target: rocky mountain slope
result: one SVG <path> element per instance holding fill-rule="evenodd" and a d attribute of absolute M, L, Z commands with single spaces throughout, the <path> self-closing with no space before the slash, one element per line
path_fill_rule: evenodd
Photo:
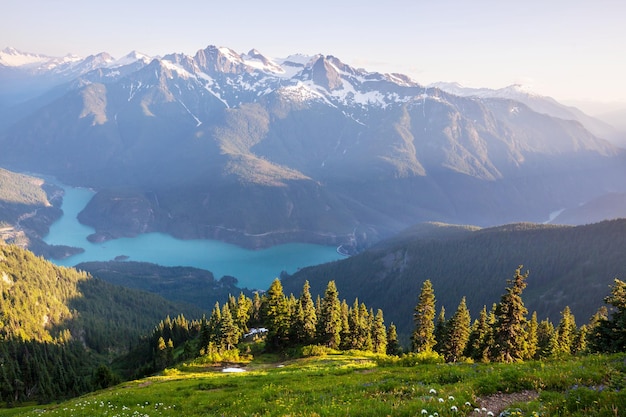
<path fill-rule="evenodd" d="M 174 54 L 150 60 L 136 53 L 117 61 L 103 54 L 69 64 L 8 66 L 0 57 L 0 79 L 9 71 L 33 80 L 56 80 L 55 86 L 26 101 L 7 101 L 9 110 L 0 122 L 1 166 L 55 175 L 68 184 L 95 187 L 99 192 L 82 214 L 80 220 L 97 228 L 96 240 L 160 230 L 184 238 L 216 238 L 255 247 L 296 240 L 333 244 L 367 244 L 423 220 L 491 225 L 517 221 L 544 221 L 555 211 L 579 205 L 610 192 L 626 192 L 624 151 L 593 135 L 579 123 L 542 114 L 515 100 L 498 98 L 462 97 L 420 85 L 403 75 L 373 73 L 350 67 L 334 56 L 294 56 L 274 61 L 255 50 L 241 55 L 227 48 L 210 46 L 192 56 Z M 10 96 L 2 82 L 0 97 Z"/>

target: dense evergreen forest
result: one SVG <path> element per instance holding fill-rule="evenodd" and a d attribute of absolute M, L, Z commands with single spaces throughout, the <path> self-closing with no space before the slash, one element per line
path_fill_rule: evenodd
<path fill-rule="evenodd" d="M 112 285 L 72 268 L 58 267 L 26 250 L 10 245 L 0 246 L 0 358 L 2 373 L 0 380 L 4 379 L 2 396 L 5 401 L 19 401 L 33 399 L 43 400 L 72 395 L 93 388 L 92 375 L 94 367 L 131 348 L 165 315 L 185 314 L 199 316 L 201 310 L 187 305 L 175 304 L 155 295 Z M 61 380 L 74 382 L 52 387 L 46 385 L 49 380 L 54 385 Z M 63 380 L 54 377 L 64 372 Z"/>
<path fill-rule="evenodd" d="M 497 302 L 512 271 L 521 264 L 530 271 L 525 298 L 526 306 L 541 319 L 558 320 L 565 305 L 569 305 L 573 314 L 585 321 L 595 314 L 614 278 L 625 278 L 624 249 L 626 245 L 626 218 L 582 226 L 565 226 L 530 224 L 516 224 L 484 229 L 474 227 L 437 224 L 421 224 L 362 253 L 343 260 L 313 267 L 304 268 L 291 276 L 285 275 L 281 278 L 286 292 L 297 292 L 305 281 L 310 281 L 312 294 L 321 294 L 328 280 L 334 280 L 339 290 L 347 297 L 356 297 L 374 308 L 384 309 L 387 318 L 396 324 L 402 339 L 407 341 L 412 329 L 411 313 L 416 300 L 408 294 L 418 294 L 422 281 L 430 280 L 438 297 L 438 306 L 450 311 L 458 305 L 460 299 L 465 296 L 468 309 L 474 316 L 485 306 Z"/>
<path fill-rule="evenodd" d="M 237 278 L 225 276 L 218 280 L 214 278 L 213 272 L 191 267 L 167 267 L 145 262 L 121 261 L 109 261 L 107 262 L 86 262 L 76 265 L 77 269 L 85 271 L 98 278 L 113 284 L 157 294 L 171 301 L 190 303 L 206 311 L 210 311 L 217 300 L 222 303 L 227 301 L 230 294 L 236 294 L 240 292 L 252 297 L 252 292 L 237 287 Z"/>

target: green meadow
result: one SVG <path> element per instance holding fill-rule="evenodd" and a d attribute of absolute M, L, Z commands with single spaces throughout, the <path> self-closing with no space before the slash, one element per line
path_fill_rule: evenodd
<path fill-rule="evenodd" d="M 411 355 L 398 358 L 355 351 L 341 353 L 329 351 L 318 356 L 281 361 L 277 356 L 263 355 L 246 363 L 216 365 L 193 362 L 168 369 L 159 375 L 124 383 L 61 403 L 0 409 L 0 416 L 332 416 L 499 416 L 626 416 L 626 354 L 586 356 L 508 364 L 502 363 L 430 363 L 427 356 Z M 534 399 L 522 402 L 511 401 L 509 394 L 529 391 Z M 483 408 L 493 394 L 501 393 L 499 404 L 491 409 Z M 245 372 L 221 372 L 225 368 L 241 367 Z"/>

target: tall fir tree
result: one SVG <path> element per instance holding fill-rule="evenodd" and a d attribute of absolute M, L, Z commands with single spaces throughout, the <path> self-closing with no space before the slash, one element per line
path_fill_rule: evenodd
<path fill-rule="evenodd" d="M 486 306 L 483 306 L 482 310 L 480 311 L 479 316 L 475 321 L 472 326 L 466 349 L 466 355 L 476 361 L 488 361 L 489 357 L 489 338 L 491 331 L 491 325 L 489 324 Z"/>
<path fill-rule="evenodd" d="M 352 327 L 350 323 L 350 315 L 351 311 L 345 299 L 343 299 L 341 303 L 341 331 L 340 336 L 341 340 L 340 345 L 340 349 L 347 350 L 351 348 L 352 341 Z"/>
<path fill-rule="evenodd" d="M 397 330 L 395 324 L 391 323 L 387 330 L 387 355 L 397 355 L 401 354 L 401 347 L 398 340 Z"/>
<path fill-rule="evenodd" d="M 303 341 L 304 344 L 310 344 L 314 342 L 315 338 L 317 322 L 317 316 L 314 303 L 310 293 L 310 285 L 307 279 L 304 284 L 299 300 L 303 312 L 302 333 Z"/>
<path fill-rule="evenodd" d="M 528 323 L 527 336 L 527 349 L 525 359 L 533 359 L 537 353 L 538 345 L 538 322 L 537 315 L 536 311 L 531 315 L 531 319 Z"/>
<path fill-rule="evenodd" d="M 444 354 L 447 342 L 448 322 L 446 318 L 446 313 L 445 308 L 446 307 L 442 306 L 435 322 L 434 337 L 436 342 L 434 348 L 437 353 Z"/>
<path fill-rule="evenodd" d="M 236 305 L 236 310 L 233 314 L 233 320 L 243 335 L 249 331 L 248 324 L 252 315 L 253 307 L 253 303 L 251 299 L 241 292 L 238 297 Z"/>
<path fill-rule="evenodd" d="M 371 335 L 372 333 L 372 350 L 376 353 L 386 353 L 387 349 L 387 335 L 385 326 L 384 322 L 383 311 L 380 309 L 378 309 L 374 318 L 374 320 Z"/>
<path fill-rule="evenodd" d="M 449 322 L 445 350 L 445 357 L 448 362 L 456 362 L 461 359 L 466 348 L 470 333 L 470 326 L 471 320 L 470 313 L 466 305 L 466 298 L 462 297 L 461 301 L 457 309 Z"/>
<path fill-rule="evenodd" d="M 435 304 L 435 296 L 431 281 L 426 279 L 422 286 L 417 305 L 414 310 L 413 321 L 414 319 L 414 330 L 411 337 L 413 352 L 422 352 L 431 351 L 436 343 L 434 332 Z"/>
<path fill-rule="evenodd" d="M 573 340 L 575 336 L 577 329 L 574 316 L 567 305 L 561 313 L 561 319 L 556 329 L 556 349 L 555 354 L 570 354 L 572 349 Z"/>
<path fill-rule="evenodd" d="M 320 308 L 320 314 L 318 317 L 318 326 L 317 331 L 319 343 L 324 346 L 334 349 L 338 349 L 341 342 L 341 304 L 339 300 L 337 288 L 334 281 L 329 281 L 326 288 L 324 296 L 321 301 Z"/>
<path fill-rule="evenodd" d="M 219 336 L 219 341 L 218 345 L 225 350 L 230 350 L 237 346 L 241 334 L 242 334 L 240 330 L 233 319 L 230 307 L 233 303 L 225 303 L 222 308 L 218 334 Z"/>
<path fill-rule="evenodd" d="M 526 280 L 528 276 L 528 272 L 521 274 L 522 265 L 516 271 L 513 279 L 508 281 L 509 286 L 506 289 L 506 291 L 496 309 L 496 320 L 494 332 L 494 350 L 492 356 L 496 361 L 510 362 L 523 360 L 526 355 L 527 348 L 526 343 L 527 338 L 526 333 L 526 320 L 527 310 L 524 305 L 522 298 L 522 293 L 526 286 Z"/>
<path fill-rule="evenodd" d="M 265 324 L 268 330 L 267 337 L 267 344 L 270 350 L 281 350 L 289 345 L 289 334 L 291 323 L 291 319 L 289 316 L 289 307 L 283 292 L 283 288 L 279 279 L 275 279 L 270 286 L 266 294 L 262 310 Z"/>

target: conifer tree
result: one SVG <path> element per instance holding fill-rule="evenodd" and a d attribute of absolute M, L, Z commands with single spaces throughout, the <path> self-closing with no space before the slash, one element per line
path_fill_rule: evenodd
<path fill-rule="evenodd" d="M 239 340 L 241 334 L 233 319 L 230 308 L 233 303 L 225 303 L 222 308 L 218 331 L 219 339 L 218 345 L 221 349 L 230 350 L 236 346 Z"/>
<path fill-rule="evenodd" d="M 168 339 L 166 343 L 166 366 L 170 366 L 174 364 L 174 345 L 172 339 Z"/>
<path fill-rule="evenodd" d="M 590 319 L 589 324 L 587 328 L 587 344 L 590 351 L 595 352 L 599 352 L 603 351 L 601 346 L 603 335 L 603 328 L 605 324 L 608 320 L 608 308 L 603 304 Z"/>
<path fill-rule="evenodd" d="M 358 338 L 360 346 L 359 349 L 367 351 L 372 351 L 372 343 L 371 332 L 373 319 L 371 314 L 369 313 L 365 304 L 361 303 L 359 307 L 359 322 L 357 330 L 358 334 Z"/>
<path fill-rule="evenodd" d="M 446 360 L 449 362 L 456 362 L 462 358 L 464 352 L 469 338 L 471 317 L 466 305 L 466 298 L 462 297 L 461 301 L 455 313 L 449 321 L 445 347 L 444 349 Z"/>
<path fill-rule="evenodd" d="M 158 338 L 156 347 L 155 358 L 155 365 L 154 363 L 156 369 L 164 369 L 167 365 L 167 346 L 165 341 L 162 336 Z"/>
<path fill-rule="evenodd" d="M 355 298 L 352 307 L 349 309 L 348 320 L 349 329 L 346 335 L 346 339 L 344 342 L 342 339 L 342 344 L 344 344 L 346 349 L 362 349 L 362 341 L 359 336 L 359 328 L 361 321 L 359 314 L 360 309 L 359 304 L 358 298 Z"/>
<path fill-rule="evenodd" d="M 538 326 L 537 333 L 537 350 L 534 358 L 543 358 L 551 356 L 552 354 L 554 335 L 555 332 L 553 324 L 549 320 L 545 319 L 540 322 Z"/>
<path fill-rule="evenodd" d="M 220 334 L 219 336 L 221 317 L 221 309 L 219 303 L 220 302 L 216 302 L 212 311 L 212 313 L 207 323 L 207 327 L 209 335 L 209 341 L 219 346 L 220 342 Z M 208 346 L 208 342 L 207 344 L 201 346 L 204 347 Z"/>
<path fill-rule="evenodd" d="M 209 344 L 212 340 L 213 336 L 210 330 L 209 323 L 204 314 L 201 321 L 200 329 L 199 350 L 202 352 Z"/>
<path fill-rule="evenodd" d="M 626 351 L 626 282 L 622 281 L 618 279 L 614 279 L 614 283 L 611 287 L 611 294 L 603 300 L 612 307 L 609 318 L 600 321 L 594 332 L 593 343 L 595 349 L 604 352 L 621 352 Z"/>
<path fill-rule="evenodd" d="M 526 279 L 529 273 L 521 274 L 522 265 L 516 271 L 513 280 L 508 280 L 509 286 L 506 291 L 496 309 L 496 320 L 494 332 L 494 347 L 493 358 L 498 361 L 509 362 L 521 360 L 525 357 L 527 348 L 526 343 L 527 338 L 526 333 L 526 318 L 527 310 L 524 305 L 522 298 L 522 293 L 526 285 Z"/>
<path fill-rule="evenodd" d="M 391 323 L 387 330 L 387 355 L 400 355 L 401 351 L 400 345 L 398 339 L 397 330 L 395 324 Z"/>
<path fill-rule="evenodd" d="M 289 343 L 289 332 L 291 323 L 290 321 L 288 304 L 283 292 L 283 288 L 279 279 L 275 279 L 268 290 L 264 302 L 263 312 L 265 324 L 268 330 L 267 339 L 267 344 L 270 349 L 279 350 L 284 349 Z"/>
<path fill-rule="evenodd" d="M 329 347 L 333 349 L 338 349 L 341 341 L 340 337 L 341 331 L 341 304 L 338 297 L 338 292 L 334 281 L 329 281 L 323 298 L 320 307 L 320 316 L 318 316 L 318 339 L 321 345 Z"/>
<path fill-rule="evenodd" d="M 351 312 L 346 300 L 344 298 L 341 303 L 341 331 L 340 336 L 341 338 L 340 349 L 347 350 L 351 348 L 352 338 L 352 328 L 350 324 L 350 314 Z"/>
<path fill-rule="evenodd" d="M 386 353 L 387 349 L 387 335 L 383 315 L 383 311 L 380 309 L 378 309 L 374 319 L 372 330 L 372 350 L 376 353 Z"/>
<path fill-rule="evenodd" d="M 237 327 L 243 335 L 249 331 L 248 324 L 250 320 L 252 314 L 253 306 L 253 301 L 241 292 L 237 300 L 235 314 L 234 312 L 233 319 Z"/>
<path fill-rule="evenodd" d="M 444 305 L 442 306 L 439 314 L 435 323 L 434 337 L 436 342 L 434 349 L 437 353 L 443 354 L 444 353 L 447 341 L 448 323 L 445 317 L 446 314 Z"/>
<path fill-rule="evenodd" d="M 527 349 L 525 359 L 533 359 L 537 353 L 538 345 L 538 325 L 537 314 L 535 310 L 532 315 L 530 320 L 528 324 L 527 335 Z"/>
<path fill-rule="evenodd" d="M 314 303 L 310 293 L 310 286 L 307 279 L 304 284 L 299 300 L 302 310 L 303 316 L 303 320 L 301 324 L 302 336 L 304 344 L 310 344 L 314 342 L 315 338 L 317 322 L 317 316 Z"/>
<path fill-rule="evenodd" d="M 479 314 L 479 316 L 475 321 L 472 326 L 466 350 L 466 355 L 471 358 L 478 361 L 488 361 L 489 355 L 489 337 L 491 330 L 491 326 L 488 320 L 486 306 L 483 306 L 483 308 Z"/>
<path fill-rule="evenodd" d="M 572 343 L 577 329 L 575 322 L 575 319 L 569 307 L 567 305 L 561 313 L 561 319 L 556 329 L 556 349 L 555 354 L 571 354 Z"/>
<path fill-rule="evenodd" d="M 262 308 L 263 302 L 261 297 L 258 292 L 254 292 L 252 300 L 250 316 L 248 326 L 255 328 L 261 326 L 262 322 Z"/>
<path fill-rule="evenodd" d="M 414 310 L 414 330 L 411 337 L 412 343 L 412 352 L 424 352 L 432 350 L 436 342 L 434 334 L 435 302 L 435 296 L 431 281 L 426 279 L 422 286 L 417 305 Z"/>
<path fill-rule="evenodd" d="M 588 329 L 586 325 L 582 325 L 575 333 L 574 337 L 572 341 L 571 353 L 576 354 L 585 353 L 587 350 L 587 345 Z"/>

